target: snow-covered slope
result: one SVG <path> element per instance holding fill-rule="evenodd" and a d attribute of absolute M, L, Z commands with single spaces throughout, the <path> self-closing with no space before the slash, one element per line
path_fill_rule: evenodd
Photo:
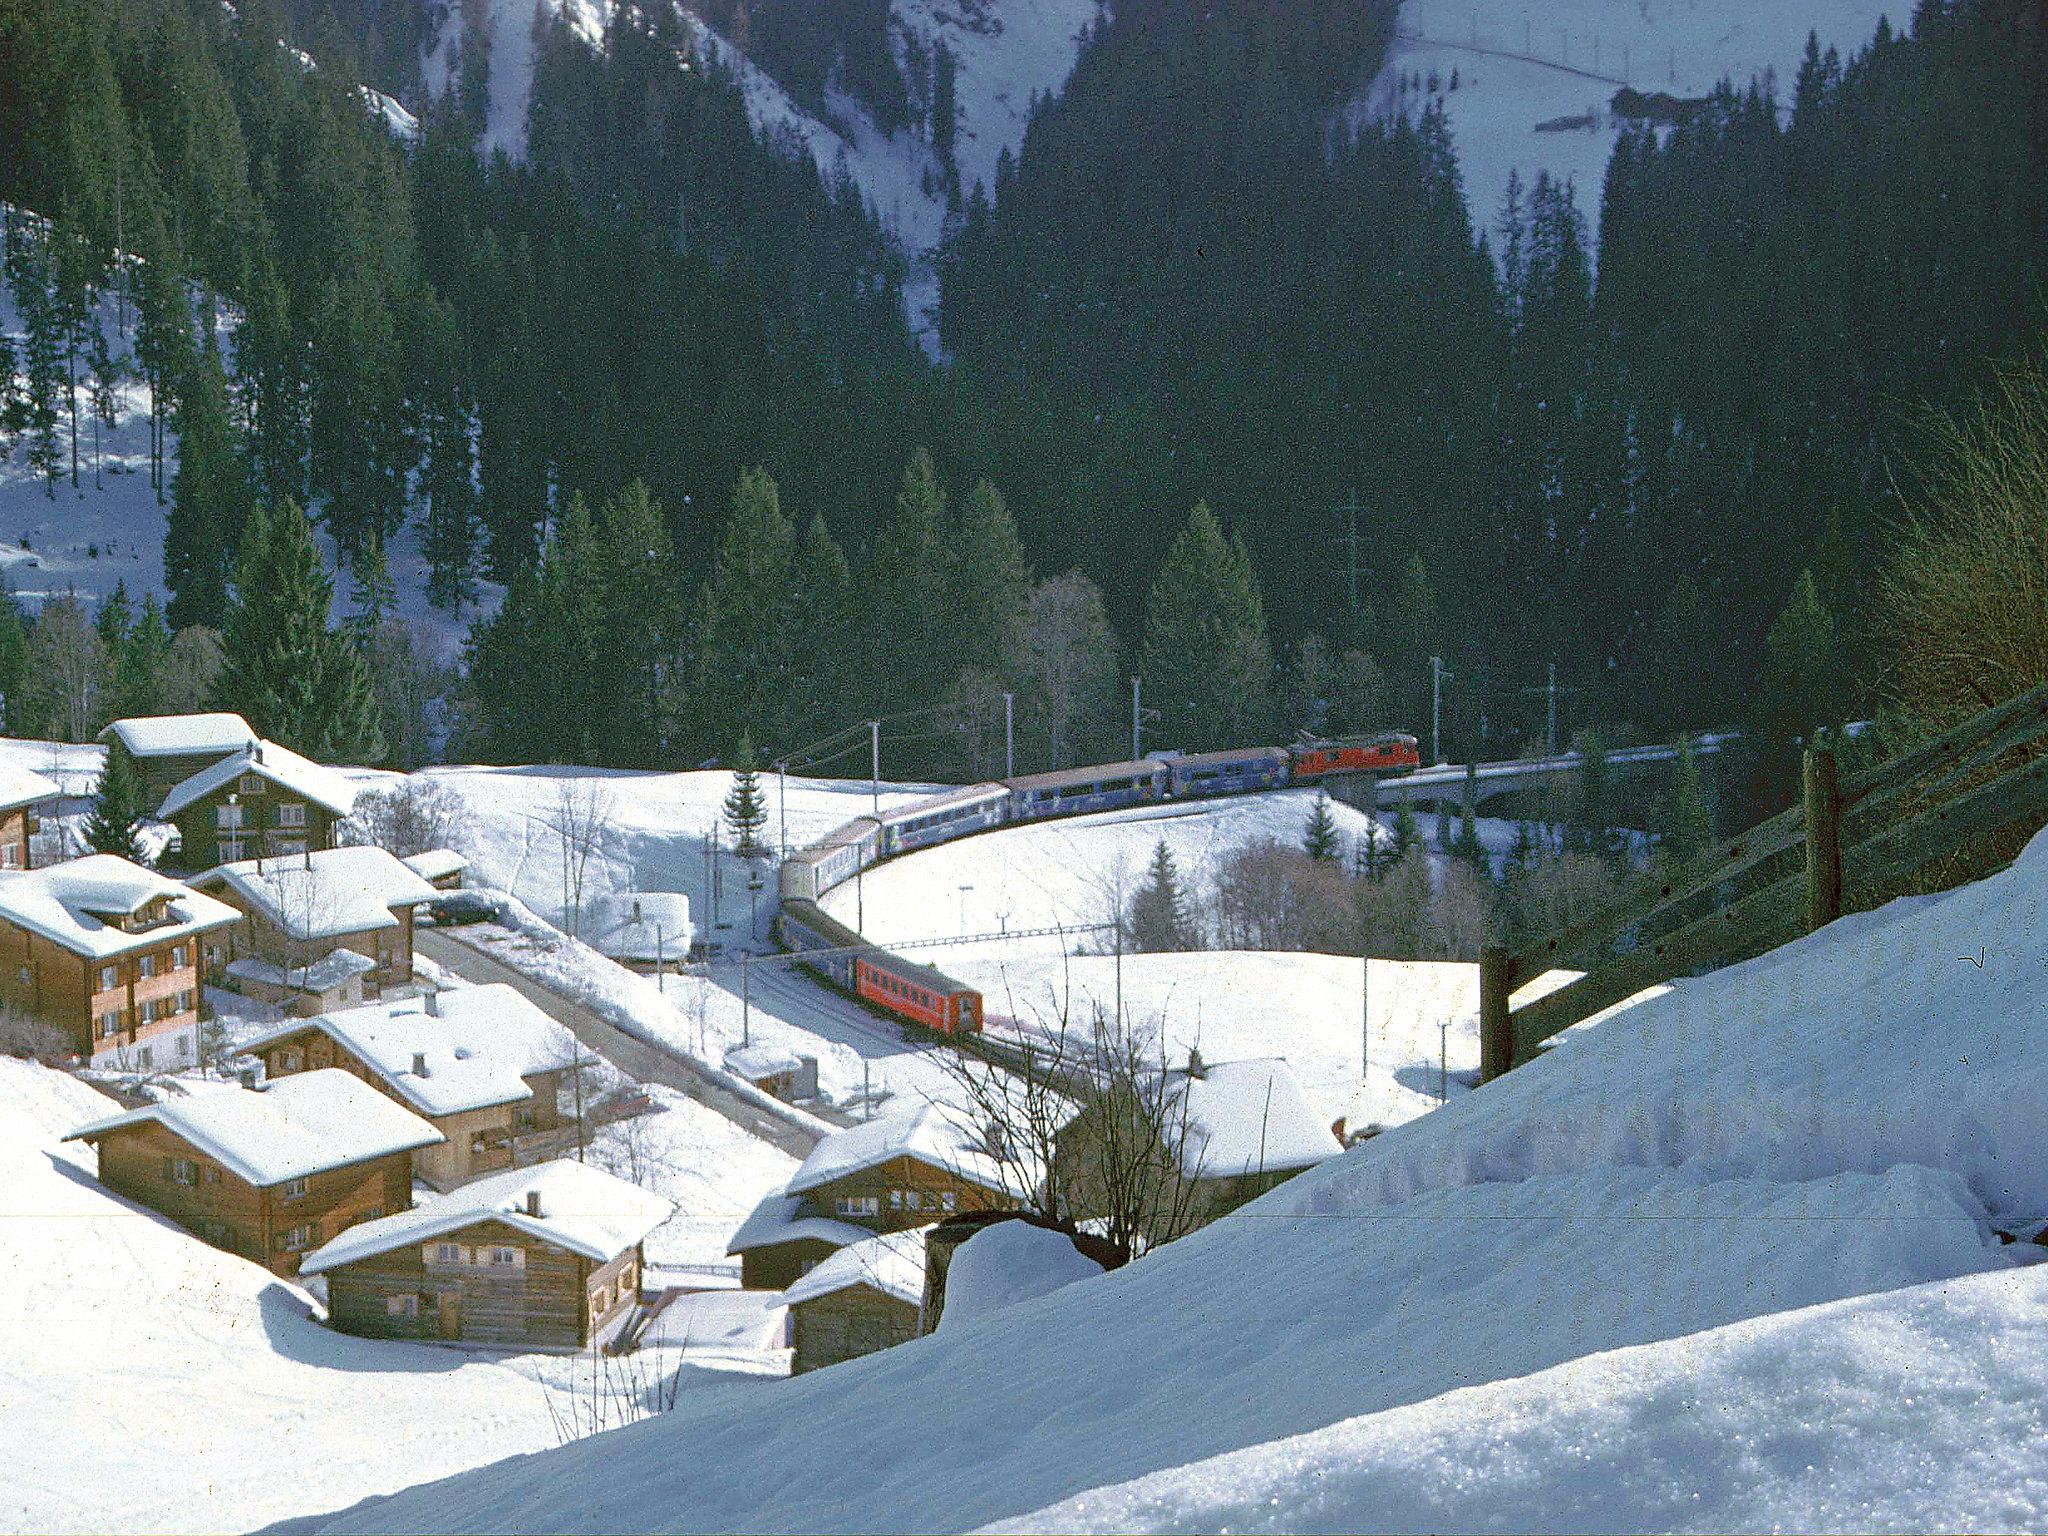
<path fill-rule="evenodd" d="M 1595 233 L 1606 164 L 1618 131 L 1608 120 L 1608 101 L 1623 84 L 1684 97 L 1704 96 L 1723 77 L 1741 86 L 1772 73 L 1781 107 L 1786 105 L 1809 32 L 1846 54 L 1868 43 L 1882 14 L 1900 24 L 1908 7 L 1883 0 L 1543 0 L 1403 0 L 1399 33 L 1385 66 L 1352 103 L 1352 113 L 1368 116 L 1421 108 L 1434 75 L 1449 120 L 1475 225 L 1490 227 L 1497 221 L 1511 171 L 1530 184 L 1539 171 L 1576 182 L 1578 205 Z M 1536 124 L 1593 113 L 1593 128 L 1539 132 Z M 1424 89 L 1401 93 L 1402 76 L 1421 76 Z M 1455 70 L 1459 89 L 1447 88 Z"/>
<path fill-rule="evenodd" d="M 1506 1079 L 1371 1141 L 1153 1257 L 944 1334 L 740 1397 L 707 1393 L 666 1419 L 356 1508 L 328 1529 L 958 1529 L 1010 1518 L 1029 1528 L 1058 1502 L 1158 1473 L 1168 1478 L 1094 1510 L 1069 1504 L 1066 1523 L 1212 1526 L 1238 1519 L 1246 1490 L 1266 1481 L 1259 1521 L 1278 1528 L 1366 1523 L 1679 1526 L 2048 1524 L 2048 1488 L 2019 1446 L 2039 1443 L 2041 1250 L 1994 1234 L 2048 1212 L 2048 1060 L 2037 1047 L 2039 978 L 2048 959 L 2048 833 L 2006 873 L 1940 898 L 1899 902 L 1626 1011 Z M 1386 1509 L 1363 1501 L 1399 1475 L 1413 1480 Z M 1971 1440 L 1976 1415 L 2016 1440 Z M 1586 1472 L 1612 1471 L 1607 1504 Z M 849 1498 L 846 1467 L 864 1469 L 858 1498 Z M 1689 1454 L 1707 1436 L 1719 1458 Z"/>

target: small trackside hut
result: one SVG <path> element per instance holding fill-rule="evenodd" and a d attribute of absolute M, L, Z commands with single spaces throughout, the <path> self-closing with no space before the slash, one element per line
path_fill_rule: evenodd
<path fill-rule="evenodd" d="M 675 1212 L 673 1203 L 586 1163 L 558 1161 L 490 1176 L 416 1209 L 350 1229 L 307 1258 L 303 1273 L 326 1276 L 330 1324 L 340 1331 L 376 1338 L 436 1340 L 511 1348 L 578 1348 L 606 1343 L 630 1317 L 639 1299 L 646 1238 Z"/>
<path fill-rule="evenodd" d="M 908 1342 L 920 1335 L 925 1253 L 923 1235 L 915 1230 L 878 1235 L 835 1252 L 788 1287 L 783 1296 L 789 1312 L 793 1376 Z"/>

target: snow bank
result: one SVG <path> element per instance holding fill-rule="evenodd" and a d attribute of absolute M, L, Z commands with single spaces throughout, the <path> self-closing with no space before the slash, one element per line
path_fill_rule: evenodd
<path fill-rule="evenodd" d="M 971 1323 L 1012 1306 L 1047 1295 L 1075 1282 L 1103 1274 L 1101 1265 L 1079 1252 L 1067 1235 L 1020 1220 L 997 1222 L 972 1237 L 954 1253 L 946 1271 L 945 1302 L 937 1332 L 941 1335 L 960 1334 Z"/>
<path fill-rule="evenodd" d="M 1692 1475 L 1721 1479 L 1697 1524 L 1783 1523 L 1782 1509 L 1834 1509 L 1826 1477 L 1808 1468 L 1843 1466 L 1855 1525 L 2039 1522 L 2042 1482 L 2007 1446 L 1983 1442 L 1973 1466 L 1901 1453 L 1893 1495 L 1876 1469 L 1924 1429 L 1936 1443 L 1960 1443 L 1971 1404 L 2038 1441 L 2038 1320 L 2019 1330 L 2016 1360 L 1991 1328 L 2037 1304 L 2031 1245 L 2001 1246 L 1992 1225 L 2048 1208 L 2048 1059 L 2037 1048 L 2039 978 L 2048 962 L 2048 834 L 2012 870 L 1939 899 L 1903 902 L 1630 1009 L 1541 1060 L 1303 1175 L 1219 1223 L 1085 1286 L 1069 1287 L 941 1334 L 737 1399 L 704 1395 L 661 1422 L 361 1506 L 332 1529 L 955 1529 L 1034 1515 L 1089 1491 L 1241 1452 L 1279 1499 L 1262 1518 L 1288 1527 L 1302 1458 L 1275 1442 L 1323 1431 L 1313 1452 L 1352 1467 L 1352 1448 L 1332 1426 L 1403 1410 L 1402 1424 L 1453 1424 L 1474 1447 L 1493 1417 L 1447 1396 L 1478 1388 L 1528 1410 L 1499 1423 L 1499 1454 L 1446 1465 L 1433 1485 L 1464 1501 L 1444 1524 L 1489 1507 L 1493 1525 L 1692 1523 L 1655 1504 L 1602 1520 L 1579 1465 L 1623 1468 L 1615 1499 L 1659 1487 L 1657 1457 L 1688 1433 L 1716 1435 L 1735 1450 L 1716 1471 L 1695 1454 Z M 1761 1318 L 1754 1331 L 1708 1344 L 1723 1361 L 1699 1417 L 1679 1423 L 1680 1361 L 1696 1335 Z M 1133 1515 L 1141 1523 L 1209 1526 L 1229 1517 L 1197 1502 L 1231 1489 L 1194 1473 L 1165 1504 Z M 1881 1343 L 1900 1337 L 1932 1363 L 1929 1397 L 1887 1390 Z M 1378 1444 L 1359 1440 L 1357 1473 L 1330 1482 L 1337 1498 L 1370 1496 Z M 1545 1417 L 1543 1392 L 1562 1390 L 1590 1436 Z M 1657 1346 L 1662 1377 L 1594 1357 Z M 1642 1442 L 1613 1428 L 1639 1414 L 1665 1427 Z M 1772 1388 L 1815 1359 L 1803 1399 Z M 1855 1444 L 1865 1414 L 1880 1416 L 1866 1467 Z M 1944 1299 L 1952 1291 L 1977 1309 L 1952 1327 Z M 1334 1505 L 1326 1524 L 1356 1524 L 1364 1504 Z M 1782 1317 L 1856 1296 L 1861 1308 Z M 858 1501 L 848 1501 L 844 1468 L 864 1468 Z M 1827 1365 L 1840 1362 L 1848 1379 L 1833 1398 Z"/>

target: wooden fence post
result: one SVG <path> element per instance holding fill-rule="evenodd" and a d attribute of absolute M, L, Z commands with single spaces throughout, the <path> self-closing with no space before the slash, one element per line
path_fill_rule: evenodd
<path fill-rule="evenodd" d="M 1816 930 L 1841 916 L 1843 887 L 1841 835 L 1841 806 L 1837 762 L 1834 752 L 1826 747 L 1806 750 L 1803 761 L 1803 796 L 1805 827 L 1805 859 L 1808 930 Z"/>
<path fill-rule="evenodd" d="M 1481 1054 L 1480 1079 L 1482 1083 L 1492 1082 L 1514 1066 L 1513 1035 L 1509 1004 L 1511 984 L 1509 951 L 1500 945 L 1482 948 L 1480 959 L 1480 1032 Z"/>

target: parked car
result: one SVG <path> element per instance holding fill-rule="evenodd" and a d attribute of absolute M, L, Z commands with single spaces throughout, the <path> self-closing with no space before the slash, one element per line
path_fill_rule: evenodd
<path fill-rule="evenodd" d="M 428 905 L 427 913 L 437 926 L 458 926 L 499 920 L 504 913 L 500 903 L 483 893 L 471 891 L 455 891 L 443 895 Z"/>

